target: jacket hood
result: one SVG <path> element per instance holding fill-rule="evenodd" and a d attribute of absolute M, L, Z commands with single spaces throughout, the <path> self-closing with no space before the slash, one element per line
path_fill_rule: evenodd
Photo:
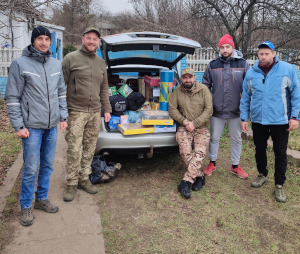
<path fill-rule="evenodd" d="M 239 51 L 235 49 L 233 49 L 233 53 L 231 57 L 232 58 L 240 59 L 243 58 L 243 54 Z M 219 57 L 222 58 L 222 56 L 220 52 L 219 53 Z"/>
<path fill-rule="evenodd" d="M 22 56 L 32 57 L 33 58 L 38 61 L 42 63 L 48 61 L 52 54 L 52 52 L 50 50 L 45 53 L 43 53 L 34 48 L 32 45 L 28 45 L 30 46 L 25 47 L 22 52 Z"/>

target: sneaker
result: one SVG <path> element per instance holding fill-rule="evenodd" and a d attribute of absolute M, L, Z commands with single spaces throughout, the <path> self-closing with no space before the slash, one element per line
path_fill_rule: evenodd
<path fill-rule="evenodd" d="M 53 204 L 47 199 L 43 200 L 35 200 L 34 208 L 37 209 L 42 210 L 49 213 L 54 213 L 58 212 L 59 209 L 58 206 L 57 206 Z"/>
<path fill-rule="evenodd" d="M 21 225 L 25 226 L 29 226 L 33 224 L 34 217 L 32 213 L 31 208 L 21 208 L 21 214 L 20 221 Z"/>
<path fill-rule="evenodd" d="M 196 177 L 196 179 L 193 185 L 192 186 L 192 190 L 194 191 L 198 191 L 202 189 L 205 184 L 205 176 L 200 176 L 202 177 Z"/>
<path fill-rule="evenodd" d="M 98 188 L 92 185 L 92 184 L 89 179 L 85 180 L 80 180 L 77 187 L 79 189 L 81 189 L 90 194 L 96 194 L 98 192 Z"/>
<path fill-rule="evenodd" d="M 178 190 L 181 194 L 181 195 L 187 199 L 191 197 L 191 193 L 190 190 L 192 183 L 188 181 L 184 181 L 184 179 L 178 186 Z"/>
<path fill-rule="evenodd" d="M 263 184 L 267 183 L 268 179 L 267 177 L 260 173 L 257 177 L 251 184 L 252 187 L 257 188 L 261 187 Z"/>
<path fill-rule="evenodd" d="M 67 202 L 69 202 L 73 200 L 75 196 L 77 189 L 77 185 L 67 185 L 64 191 L 63 196 L 63 200 Z"/>
<path fill-rule="evenodd" d="M 240 178 L 243 179 L 247 179 L 248 177 L 248 175 L 240 166 L 239 164 L 236 168 L 233 168 L 231 165 L 231 172 L 236 175 Z"/>
<path fill-rule="evenodd" d="M 204 169 L 203 173 L 208 176 L 209 176 L 213 173 L 212 172 L 216 170 L 216 165 L 215 167 L 214 163 L 210 162 L 208 166 Z"/>
<path fill-rule="evenodd" d="M 281 185 L 276 185 L 275 188 L 275 194 L 276 200 L 277 202 L 281 202 L 285 203 L 286 201 L 286 197 L 284 193 L 283 186 Z"/>

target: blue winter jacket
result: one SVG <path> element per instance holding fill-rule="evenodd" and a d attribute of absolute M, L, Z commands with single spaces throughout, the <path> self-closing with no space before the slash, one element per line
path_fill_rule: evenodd
<path fill-rule="evenodd" d="M 300 118 L 300 92 L 299 83 L 295 71 L 291 65 L 285 62 L 278 60 L 277 55 L 273 66 L 267 75 L 258 67 L 259 61 L 257 61 L 253 67 L 247 71 L 243 84 L 243 90 L 240 107 L 241 113 L 241 121 L 248 121 L 250 115 L 250 117 L 252 122 L 259 123 L 265 125 L 277 125 L 288 124 L 290 118 L 294 117 L 299 120 Z"/>

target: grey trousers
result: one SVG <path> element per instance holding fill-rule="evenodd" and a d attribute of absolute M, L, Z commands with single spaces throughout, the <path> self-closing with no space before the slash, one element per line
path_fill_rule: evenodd
<path fill-rule="evenodd" d="M 234 165 L 239 165 L 242 143 L 241 132 L 242 134 L 241 122 L 240 118 L 234 118 L 226 119 L 214 117 L 211 117 L 210 124 L 210 132 L 211 134 L 209 147 L 210 159 L 211 161 L 215 161 L 217 160 L 219 145 L 219 141 L 224 129 L 225 124 L 226 120 L 228 125 L 230 135 L 231 143 L 231 156 L 232 164 Z"/>

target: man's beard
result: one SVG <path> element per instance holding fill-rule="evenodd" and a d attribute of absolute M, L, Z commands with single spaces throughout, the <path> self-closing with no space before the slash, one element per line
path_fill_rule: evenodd
<path fill-rule="evenodd" d="M 194 83 L 183 83 L 183 85 L 184 89 L 189 90 L 192 88 Z"/>

